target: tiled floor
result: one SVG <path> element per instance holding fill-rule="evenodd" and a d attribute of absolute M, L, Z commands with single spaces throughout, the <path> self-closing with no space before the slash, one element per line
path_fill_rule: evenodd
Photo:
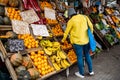
<path fill-rule="evenodd" d="M 85 69 L 86 75 L 84 79 L 81 79 L 75 76 L 74 73 L 74 72 L 78 71 L 77 64 L 71 66 L 70 69 L 70 73 L 68 77 L 66 77 L 66 71 L 61 72 L 55 75 L 54 75 L 47 79 L 45 80 L 120 80 L 120 45 L 117 45 L 113 47 L 108 51 L 104 51 L 99 54 L 98 55 L 94 57 L 93 62 L 93 66 L 95 74 L 94 76 L 88 76 L 87 73 L 87 65 L 85 65 Z"/>

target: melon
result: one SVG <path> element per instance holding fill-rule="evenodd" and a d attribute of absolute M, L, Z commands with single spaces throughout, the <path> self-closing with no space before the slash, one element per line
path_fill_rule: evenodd
<path fill-rule="evenodd" d="M 21 54 L 20 53 L 17 53 L 13 54 L 10 58 L 10 60 L 13 66 L 18 66 L 22 64 L 23 58 Z"/>
<path fill-rule="evenodd" d="M 17 74 L 21 72 L 22 70 L 26 70 L 26 67 L 24 66 L 17 66 L 19 67 L 15 68 L 15 70 Z"/>

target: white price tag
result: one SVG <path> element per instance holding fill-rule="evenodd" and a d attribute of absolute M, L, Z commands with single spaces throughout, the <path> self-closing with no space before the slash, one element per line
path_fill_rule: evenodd
<path fill-rule="evenodd" d="M 47 29 L 46 25 L 43 25 L 31 24 L 31 26 L 33 30 L 33 34 L 37 36 L 40 36 L 38 35 L 43 36 L 50 36 Z"/>
<path fill-rule="evenodd" d="M 16 20 L 12 20 L 12 25 L 13 31 L 17 34 L 30 34 L 29 25 L 27 22 Z"/>
<path fill-rule="evenodd" d="M 44 9 L 45 13 L 45 18 L 49 18 L 50 19 L 56 20 L 55 11 L 55 10 L 45 7 Z"/>
<path fill-rule="evenodd" d="M 20 13 L 21 16 L 23 20 L 24 21 L 30 24 L 36 22 L 40 20 L 38 16 L 34 10 L 32 8 L 31 10 L 27 10 Z"/>

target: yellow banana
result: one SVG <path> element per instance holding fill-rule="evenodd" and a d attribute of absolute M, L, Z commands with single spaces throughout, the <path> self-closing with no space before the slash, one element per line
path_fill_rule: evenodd
<path fill-rule="evenodd" d="M 57 58 L 58 56 L 61 60 L 61 57 L 59 53 L 59 51 L 57 51 Z"/>
<path fill-rule="evenodd" d="M 55 63 L 53 63 L 54 68 L 58 71 L 58 70 L 62 69 Z"/>
<path fill-rule="evenodd" d="M 58 53 L 62 59 L 66 59 L 67 57 L 63 51 L 61 51 Z"/>
<path fill-rule="evenodd" d="M 70 66 L 69 62 L 65 59 L 63 61 L 67 66 L 68 68 Z"/>
<path fill-rule="evenodd" d="M 63 68 L 63 69 L 67 68 L 67 66 L 63 61 L 62 59 L 61 61 L 61 65 Z"/>
<path fill-rule="evenodd" d="M 61 59 L 58 57 L 55 58 L 55 59 L 57 63 L 60 63 Z"/>
<path fill-rule="evenodd" d="M 60 63 L 59 62 L 58 65 L 61 69 L 62 67 Z"/>
<path fill-rule="evenodd" d="M 52 56 L 52 52 L 48 50 L 45 48 L 44 49 L 45 53 L 50 56 L 51 54 Z"/>

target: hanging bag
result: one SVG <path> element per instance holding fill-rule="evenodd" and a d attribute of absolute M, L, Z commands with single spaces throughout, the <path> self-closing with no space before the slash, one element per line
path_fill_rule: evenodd
<path fill-rule="evenodd" d="M 95 51 L 96 47 L 96 41 L 93 34 L 92 33 L 88 24 L 88 20 L 87 22 L 88 28 L 87 33 L 88 31 L 89 42 L 90 48 L 92 51 L 93 53 Z M 87 19 L 86 18 L 86 20 L 87 20 Z"/>

